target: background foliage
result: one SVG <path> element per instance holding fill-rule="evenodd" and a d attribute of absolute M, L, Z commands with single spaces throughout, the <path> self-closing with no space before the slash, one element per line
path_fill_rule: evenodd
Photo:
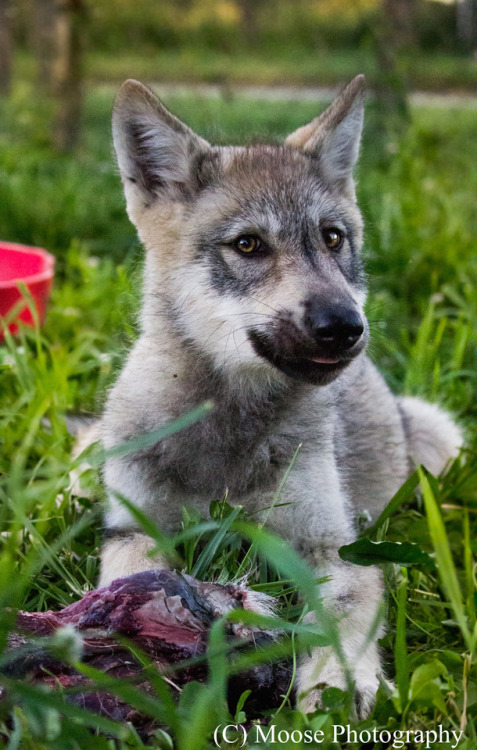
<path fill-rule="evenodd" d="M 382 38 L 387 15 L 391 14 L 394 23 L 392 44 L 399 46 L 399 65 L 410 85 L 443 89 L 449 86 L 469 87 L 476 81 L 476 64 L 469 52 L 475 44 L 475 37 L 463 38 L 459 30 L 456 4 L 425 0 L 384 0 L 225 0 L 141 0 L 140 4 L 126 0 L 83 0 L 82 21 L 86 54 L 85 71 L 89 80 L 104 81 L 134 76 L 151 80 L 173 80 L 220 83 L 305 83 L 318 85 L 342 83 L 344 77 L 353 75 L 357 68 L 372 78 L 380 73 L 376 60 L 376 47 Z M 31 70 L 31 52 L 35 50 L 34 5 L 41 0 L 18 0 L 14 4 L 14 27 L 20 55 L 19 74 L 24 75 Z"/>

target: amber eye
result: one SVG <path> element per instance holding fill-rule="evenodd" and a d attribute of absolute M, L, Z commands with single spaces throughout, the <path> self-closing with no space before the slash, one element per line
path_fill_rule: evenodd
<path fill-rule="evenodd" d="M 250 254 L 256 252 L 260 248 L 261 244 L 260 240 L 256 237 L 251 235 L 245 235 L 241 236 L 235 240 L 234 245 L 236 249 L 245 254 Z"/>
<path fill-rule="evenodd" d="M 331 249 L 335 250 L 339 249 L 342 244 L 343 240 L 343 233 L 339 229 L 335 227 L 330 227 L 322 230 L 323 239 L 327 247 Z"/>

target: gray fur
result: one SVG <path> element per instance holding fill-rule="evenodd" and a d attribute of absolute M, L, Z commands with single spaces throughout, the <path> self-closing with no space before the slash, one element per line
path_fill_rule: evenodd
<path fill-rule="evenodd" d="M 288 138 L 284 147 L 213 148 L 174 118 L 141 83 L 128 82 L 119 94 L 114 115 L 114 138 L 130 216 L 147 249 L 141 334 L 109 396 L 102 422 L 102 438 L 106 448 L 155 429 L 211 398 L 216 408 L 207 419 L 136 455 L 108 459 L 103 477 L 111 495 L 106 524 L 110 538 L 105 545 L 100 582 L 166 562 L 148 557 L 150 546 L 114 493 L 126 495 L 167 533 L 179 528 L 182 505 L 194 506 L 206 515 L 210 502 L 228 491 L 230 500 L 258 513 L 268 507 L 298 445 L 302 446 L 280 499 L 289 505 L 274 509 L 266 524 L 293 544 L 318 572 L 331 576 L 325 588 L 331 610 L 341 617 L 340 628 L 363 715 L 370 711 L 381 667 L 375 638 L 367 641 L 378 615 L 381 587 L 379 570 L 349 566 L 338 559 L 337 548 L 355 539 L 354 511 L 367 509 L 375 516 L 408 476 L 415 461 L 432 457 L 432 470 L 439 471 L 460 446 L 460 434 L 447 416 L 433 406 L 431 422 L 426 404 L 396 399 L 364 353 L 369 334 L 364 314 L 365 278 L 359 253 L 362 242 L 362 220 L 357 208 L 351 174 L 360 143 L 365 80 L 358 76 L 324 114 Z M 320 695 L 321 683 L 346 687 L 342 669 L 331 649 L 318 649 L 300 667 L 298 682 L 302 710 L 312 710 Z M 249 257 L 238 249 L 237 237 L 259 237 L 259 250 Z M 342 237 L 338 251 L 327 245 L 329 228 Z M 355 336 L 350 320 L 363 321 Z"/>

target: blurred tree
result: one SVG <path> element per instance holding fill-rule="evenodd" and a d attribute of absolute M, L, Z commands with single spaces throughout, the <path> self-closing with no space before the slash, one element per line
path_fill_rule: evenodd
<path fill-rule="evenodd" d="M 83 0 L 56 0 L 55 5 L 54 34 L 54 54 L 51 69 L 52 90 L 56 105 L 53 127 L 53 141 L 55 146 L 61 150 L 68 151 L 72 149 L 78 140 L 83 97 L 82 82 L 83 33 L 85 10 Z"/>
<path fill-rule="evenodd" d="M 39 89 L 50 98 L 53 104 L 52 143 L 61 151 L 71 151 L 78 140 L 83 96 L 82 91 L 82 61 L 85 7 L 84 0 L 34 0 L 33 27 L 32 37 L 34 46 L 37 70 L 37 78 Z"/>
<path fill-rule="evenodd" d="M 476 41 L 476 30 L 477 10 L 476 5 L 474 0 L 456 0 L 457 22 L 457 39 L 464 52 L 472 52 Z"/>
<path fill-rule="evenodd" d="M 384 0 L 384 9 L 388 25 L 392 30 L 394 41 L 394 46 L 400 49 L 416 45 L 417 40 L 416 33 L 416 13 L 418 0 Z"/>
<path fill-rule="evenodd" d="M 256 42 L 260 34 L 260 28 L 259 19 L 261 7 L 270 0 L 238 0 L 238 4 L 240 8 L 242 17 L 242 25 L 244 36 L 252 43 Z"/>
<path fill-rule="evenodd" d="M 0 95 L 6 95 L 10 92 L 12 69 L 12 51 L 13 47 L 12 40 L 12 8 L 10 0 L 0 0 Z"/>
<path fill-rule="evenodd" d="M 34 0 L 33 9 L 33 26 L 31 37 L 35 53 L 36 63 L 37 82 L 40 90 L 50 95 L 53 91 L 52 74 L 52 67 L 55 51 L 55 41 L 54 37 L 56 6 L 56 0 Z"/>
<path fill-rule="evenodd" d="M 381 5 L 380 22 L 370 27 L 370 36 L 377 62 L 373 83 L 376 99 L 375 124 L 376 137 L 375 142 L 376 146 L 375 153 L 377 159 L 387 159 L 399 138 L 405 131 L 409 122 L 409 115 L 406 86 L 406 79 L 403 73 L 400 55 L 403 49 L 409 48 L 411 38 L 406 31 L 411 22 L 411 12 L 416 7 L 407 0 L 382 0 Z M 401 20 L 401 32 L 397 33 L 397 18 Z"/>

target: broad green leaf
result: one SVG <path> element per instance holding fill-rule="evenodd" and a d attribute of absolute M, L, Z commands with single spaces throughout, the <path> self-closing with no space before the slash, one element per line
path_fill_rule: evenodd
<path fill-rule="evenodd" d="M 341 559 L 353 563 L 357 565 L 366 566 L 384 563 L 394 563 L 405 566 L 416 564 L 427 567 L 432 567 L 433 563 L 431 558 L 416 545 L 406 542 L 401 543 L 384 541 L 380 542 L 375 542 L 366 537 L 356 541 L 351 544 L 342 546 L 339 550 L 339 555 Z"/>
<path fill-rule="evenodd" d="M 412 674 L 410 682 L 410 703 L 427 705 L 432 704 L 445 715 L 447 715 L 447 710 L 444 698 L 443 688 L 441 677 L 445 675 L 447 671 L 444 665 L 437 660 L 433 660 L 432 662 L 420 665 Z"/>

